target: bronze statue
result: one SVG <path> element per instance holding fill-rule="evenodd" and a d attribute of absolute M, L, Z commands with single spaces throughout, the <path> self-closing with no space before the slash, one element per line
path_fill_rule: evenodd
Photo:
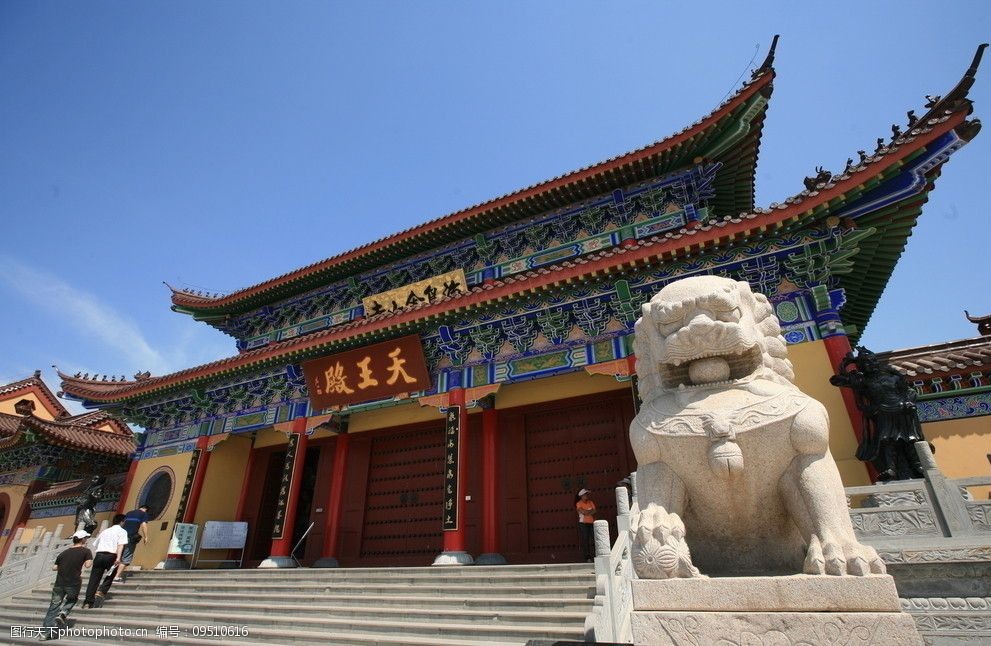
<path fill-rule="evenodd" d="M 95 475 L 91 480 L 89 485 L 77 500 L 76 517 L 76 529 L 82 529 L 91 534 L 97 527 L 95 507 L 102 497 L 105 480 L 104 476 L 100 475 Z"/>
<path fill-rule="evenodd" d="M 833 386 L 852 388 L 857 404 L 863 415 L 863 437 L 855 455 L 862 461 L 872 462 L 878 472 L 878 479 L 882 481 L 922 478 L 924 473 L 914 446 L 914 442 L 925 441 L 916 410 L 916 394 L 903 375 L 862 346 L 858 346 L 856 355 L 851 351 L 842 360 L 838 374 L 829 379 Z"/>

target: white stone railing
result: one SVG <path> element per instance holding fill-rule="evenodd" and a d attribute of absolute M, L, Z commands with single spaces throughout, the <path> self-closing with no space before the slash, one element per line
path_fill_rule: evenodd
<path fill-rule="evenodd" d="M 991 475 L 962 479 L 949 479 L 938 470 L 928 445 L 920 441 L 916 446 L 925 474 L 924 478 L 898 481 L 884 484 L 845 488 L 853 525 L 858 537 L 868 543 L 882 542 L 888 540 L 934 539 L 991 536 L 991 501 L 974 499 L 968 491 L 970 487 L 991 486 Z"/>
<path fill-rule="evenodd" d="M 17 530 L 7 557 L 0 569 L 0 602 L 17 595 L 53 581 L 56 573 L 52 570 L 56 555 L 73 544 L 71 538 L 57 538 L 62 534 L 64 526 L 60 523 L 53 532 L 46 531 L 42 526 L 36 528 L 30 541 L 22 544 L 23 527 Z M 100 531 L 107 527 L 108 523 L 105 519 L 101 524 Z"/>
<path fill-rule="evenodd" d="M 595 562 L 596 594 L 592 611 L 585 621 L 585 637 L 588 642 L 631 642 L 632 589 L 629 583 L 635 576 L 631 560 L 629 531 L 632 514 L 637 513 L 635 473 L 630 478 L 633 493 L 632 500 L 625 486 L 616 487 L 617 519 L 618 536 L 615 543 L 610 546 L 608 521 L 595 520 L 594 529 L 596 555 Z"/>

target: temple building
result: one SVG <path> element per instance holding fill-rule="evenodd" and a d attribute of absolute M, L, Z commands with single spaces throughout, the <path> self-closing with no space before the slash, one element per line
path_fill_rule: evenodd
<path fill-rule="evenodd" d="M 933 445 L 939 465 L 947 477 L 958 479 L 987 474 L 991 469 L 991 316 L 974 318 L 967 315 L 977 325 L 980 336 L 963 340 L 880 353 L 879 357 L 904 375 L 918 395 L 918 413 L 926 439 Z M 991 487 L 981 487 L 972 489 L 973 496 L 983 499 L 991 499 Z"/>
<path fill-rule="evenodd" d="M 559 562 L 579 559 L 574 494 L 591 488 L 603 519 L 615 517 L 613 488 L 636 467 L 626 434 L 637 407 L 633 384 L 632 330 L 641 305 L 665 285 L 682 277 L 711 273 L 746 282 L 770 299 L 780 320 L 799 387 L 826 405 L 831 419 L 831 447 L 846 485 L 868 484 L 872 473 L 854 457 L 862 422 L 850 393 L 831 386 L 828 380 L 867 324 L 945 163 L 981 129 L 968 97 L 983 47 L 956 87 L 917 110 L 869 150 L 854 151 L 843 169 L 816 172 L 795 195 L 762 209 L 754 205 L 754 182 L 759 145 L 775 80 L 774 47 L 740 90 L 690 127 L 639 149 L 436 219 L 236 292 L 221 296 L 173 290 L 172 308 L 234 337 L 237 351 L 225 359 L 166 375 L 111 381 L 61 374 L 66 395 L 146 428 L 124 483 L 124 508 L 155 499 L 150 545 L 139 550 L 135 563 L 150 568 L 165 557 L 174 522 L 247 521 L 246 564 L 290 564 L 290 550 L 312 525 L 296 557 L 305 565 L 381 566 L 479 562 Z M 974 447 L 939 432 L 937 458 L 941 464 Z M 991 378 L 986 360 L 963 380 L 961 387 L 982 389 Z M 920 375 L 925 399 L 933 381 Z"/>
<path fill-rule="evenodd" d="M 118 507 L 123 481 L 136 448 L 132 431 L 127 425 L 105 411 L 95 411 L 72 416 L 36 373 L 32 376 L 0 387 L 0 564 L 7 553 L 18 530 L 22 530 L 20 539 L 26 542 L 39 527 L 52 532 L 60 523 L 67 535 L 74 531 L 77 501 L 93 475 L 106 476 L 101 496 L 95 507 L 97 521 L 111 517 Z"/>

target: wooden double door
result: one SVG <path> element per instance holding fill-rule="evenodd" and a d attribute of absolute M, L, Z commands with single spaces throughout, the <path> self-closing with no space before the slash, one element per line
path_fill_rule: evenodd
<path fill-rule="evenodd" d="M 386 565 L 430 565 L 443 548 L 442 521 L 444 490 L 445 456 L 443 420 L 434 423 L 355 435 L 351 440 L 348 464 L 340 552 L 342 564 L 371 566 Z"/>
<path fill-rule="evenodd" d="M 636 467 L 628 439 L 628 428 L 634 414 L 631 392 L 623 390 L 505 411 L 500 417 L 500 430 L 503 435 L 503 479 L 506 498 L 502 516 L 505 520 L 502 541 L 506 557 L 515 562 L 551 562 L 579 560 L 576 497 L 579 489 L 588 488 L 598 509 L 597 517 L 610 522 L 612 536 L 615 537 L 615 486 Z"/>

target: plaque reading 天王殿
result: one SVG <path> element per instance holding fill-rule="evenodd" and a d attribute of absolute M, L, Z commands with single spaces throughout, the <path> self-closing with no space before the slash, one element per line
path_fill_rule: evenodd
<path fill-rule="evenodd" d="M 397 394 L 422 391 L 430 388 L 430 380 L 419 337 L 415 335 L 405 337 L 306 362 L 302 366 L 312 407 L 316 410 L 379 399 Z"/>

